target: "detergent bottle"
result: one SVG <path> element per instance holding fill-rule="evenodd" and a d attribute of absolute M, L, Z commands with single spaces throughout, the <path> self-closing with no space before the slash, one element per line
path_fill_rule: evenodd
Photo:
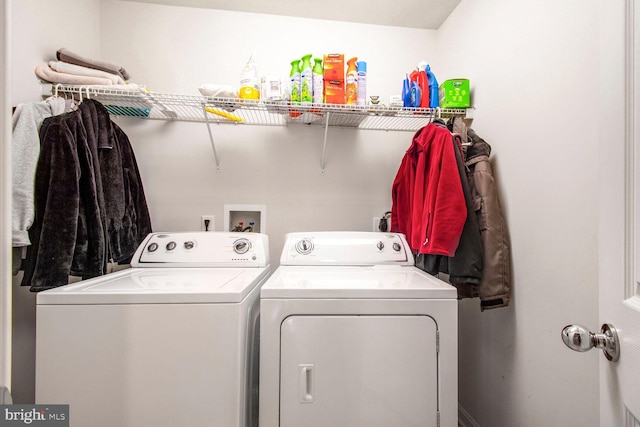
<path fill-rule="evenodd" d="M 311 61 L 311 54 L 307 54 L 302 57 L 301 76 L 301 90 L 300 103 L 311 103 L 313 100 L 313 75 Z"/>
<path fill-rule="evenodd" d="M 356 63 L 357 61 L 357 57 L 353 57 L 347 61 L 346 83 L 345 88 L 345 94 L 346 104 L 357 104 L 357 67 Z"/>
<path fill-rule="evenodd" d="M 410 106 L 414 108 L 418 108 L 420 107 L 421 97 L 421 91 L 420 87 L 417 82 L 411 82 L 410 101 Z"/>
<path fill-rule="evenodd" d="M 439 107 L 439 102 L 438 83 L 436 78 L 434 74 L 431 70 L 429 65 L 426 65 L 425 71 L 427 75 L 428 80 L 429 92 L 429 97 L 430 99 L 429 104 L 430 108 L 435 108 Z"/>
<path fill-rule="evenodd" d="M 403 82 L 402 95 L 402 99 L 403 107 L 407 108 L 411 106 L 411 84 L 409 75 L 407 74 Z"/>
<path fill-rule="evenodd" d="M 240 83 L 239 98 L 258 100 L 260 99 L 260 87 L 261 83 L 252 54 L 249 60 L 242 70 L 241 74 Z"/>
<path fill-rule="evenodd" d="M 429 108 L 430 104 L 430 91 L 428 82 L 428 78 L 425 70 L 427 65 L 426 61 L 421 61 L 418 65 L 417 83 L 420 87 L 421 93 L 420 108 Z"/>
<path fill-rule="evenodd" d="M 313 75 L 313 103 L 317 103 L 319 104 L 324 102 L 324 73 L 322 63 L 322 58 L 314 58 Z"/>
<path fill-rule="evenodd" d="M 301 99 L 301 74 L 299 66 L 300 66 L 300 60 L 297 59 L 291 62 L 290 82 L 291 98 L 291 103 L 300 103 Z"/>

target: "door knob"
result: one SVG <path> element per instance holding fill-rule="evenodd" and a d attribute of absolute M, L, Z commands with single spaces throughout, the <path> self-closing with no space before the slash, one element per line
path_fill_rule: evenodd
<path fill-rule="evenodd" d="M 602 324 L 601 333 L 593 333 L 583 326 L 577 325 L 569 325 L 563 328 L 562 333 L 563 342 L 574 351 L 583 352 L 587 351 L 595 347 L 603 350 L 606 358 L 610 361 L 617 361 L 620 354 L 620 349 L 618 335 L 616 330 L 611 324 Z"/>

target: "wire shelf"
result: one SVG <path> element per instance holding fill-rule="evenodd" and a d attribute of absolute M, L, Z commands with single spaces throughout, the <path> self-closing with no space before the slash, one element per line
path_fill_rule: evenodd
<path fill-rule="evenodd" d="M 388 107 L 376 105 L 368 106 L 333 104 L 292 104 L 281 101 L 265 101 L 185 95 L 168 94 L 152 92 L 136 85 L 130 87 L 88 86 L 43 84 L 42 92 L 43 96 L 53 95 L 70 96 L 80 100 L 85 98 L 97 100 L 104 105 L 111 115 L 136 117 L 144 119 L 195 122 L 206 123 L 216 165 L 216 170 L 220 172 L 220 162 L 210 124 L 224 124 L 274 126 L 286 126 L 290 124 L 307 125 L 316 125 L 324 127 L 324 133 L 321 163 L 321 172 L 324 173 L 327 142 L 327 131 L 329 127 L 338 127 L 369 130 L 400 131 L 414 132 L 427 124 L 433 119 L 460 116 L 471 119 L 473 115 L 473 109 L 407 108 Z"/>
<path fill-rule="evenodd" d="M 80 99 L 87 98 L 94 99 L 102 103 L 112 115 L 137 117 L 146 119 L 165 120 L 270 126 L 286 126 L 290 124 L 300 124 L 388 131 L 415 131 L 427 124 L 436 117 L 467 116 L 469 109 L 398 108 L 374 105 L 364 106 L 333 104 L 291 104 L 280 101 L 261 101 L 240 99 L 157 93 L 135 87 L 131 90 L 119 88 L 115 89 L 104 86 L 81 86 L 56 84 L 43 89 L 43 93 L 70 95 Z"/>

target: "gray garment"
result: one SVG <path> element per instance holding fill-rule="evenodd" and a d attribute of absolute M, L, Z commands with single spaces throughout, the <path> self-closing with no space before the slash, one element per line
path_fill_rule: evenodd
<path fill-rule="evenodd" d="M 19 104 L 13 116 L 12 147 L 12 247 L 23 247 L 31 244 L 28 234 L 28 228 L 32 225 L 34 217 L 34 182 L 35 170 L 39 155 L 40 149 L 39 129 L 45 118 L 65 112 L 65 102 L 63 98 L 56 98 L 52 97 L 46 101 Z"/>
<path fill-rule="evenodd" d="M 477 212 L 485 254 L 483 275 L 479 288 L 479 295 L 481 302 L 481 310 L 491 309 L 508 306 L 511 298 L 511 271 L 510 248 L 507 227 L 499 199 L 497 186 L 489 158 L 491 147 L 470 128 L 467 132 L 472 145 L 468 147 L 466 165 L 469 169 L 468 176 L 473 195 L 479 207 Z"/>

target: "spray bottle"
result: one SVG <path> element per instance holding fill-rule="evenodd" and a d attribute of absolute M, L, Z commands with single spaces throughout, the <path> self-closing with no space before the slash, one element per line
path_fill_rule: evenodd
<path fill-rule="evenodd" d="M 357 67 L 357 105 L 361 106 L 365 106 L 367 101 L 367 92 L 366 88 L 367 84 L 366 80 L 367 72 L 367 63 L 364 61 L 359 61 L 356 63 Z"/>
<path fill-rule="evenodd" d="M 241 74 L 240 83 L 239 98 L 260 100 L 260 80 L 258 76 L 257 69 L 253 59 L 253 53 L 249 60 L 242 70 Z"/>
<path fill-rule="evenodd" d="M 301 78 L 301 95 L 300 99 L 301 103 L 311 103 L 313 100 L 313 78 L 311 62 L 311 54 L 307 54 L 302 57 Z"/>
<path fill-rule="evenodd" d="M 357 104 L 357 68 L 356 64 L 357 60 L 357 57 L 353 57 L 347 61 L 346 83 L 345 88 L 345 94 L 346 104 Z"/>
<path fill-rule="evenodd" d="M 315 63 L 313 67 L 313 103 L 320 104 L 324 102 L 324 73 L 322 63 L 322 58 L 314 58 Z"/>
<path fill-rule="evenodd" d="M 300 103 L 301 99 L 301 75 L 299 65 L 301 62 L 297 59 L 291 62 L 290 82 L 291 96 L 291 103 Z"/>

